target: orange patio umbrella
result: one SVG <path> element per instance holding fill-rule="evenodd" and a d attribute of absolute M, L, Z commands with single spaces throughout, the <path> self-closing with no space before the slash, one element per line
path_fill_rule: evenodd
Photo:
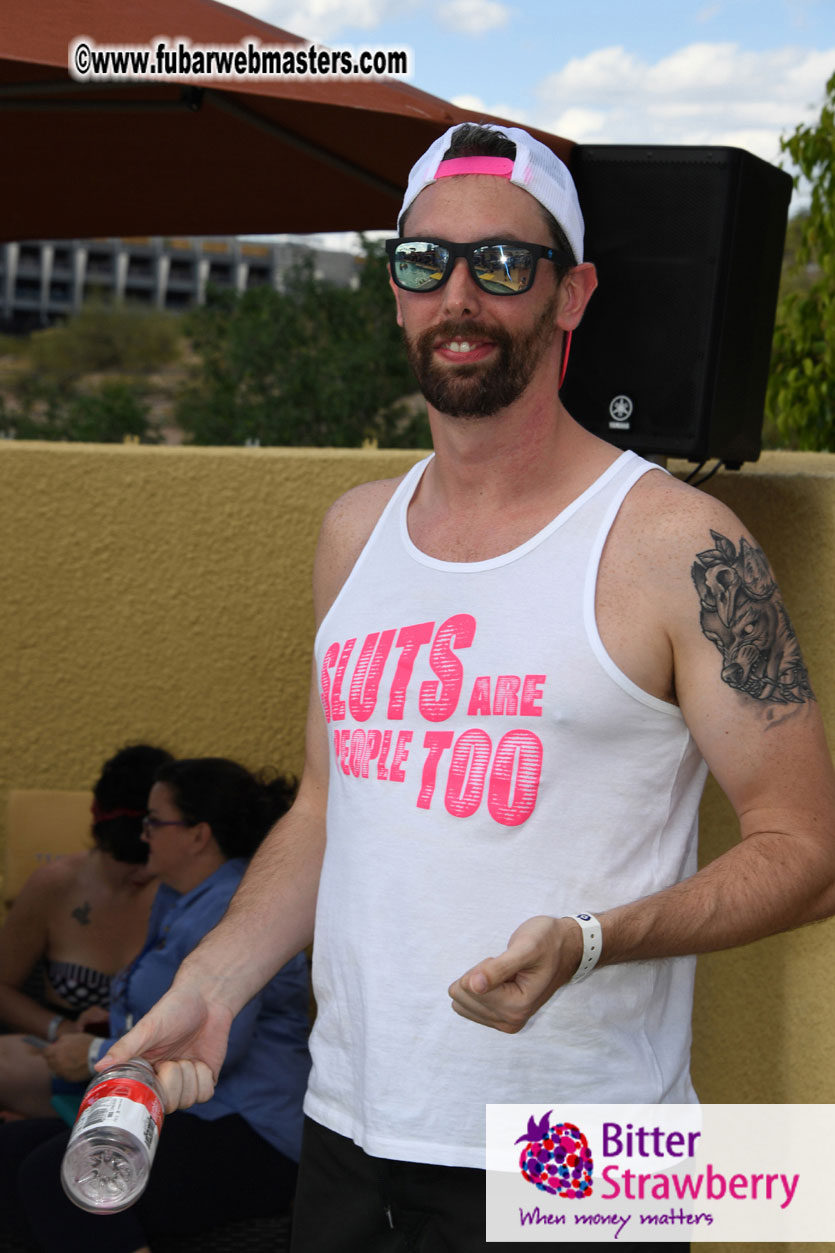
<path fill-rule="evenodd" d="M 67 67 L 70 41 L 84 35 L 99 45 L 146 46 L 161 38 L 190 40 L 193 45 L 235 45 L 252 38 L 264 45 L 300 45 L 304 40 L 213 0 L 143 0 L 138 5 L 98 0 L 3 0 L 0 14 L 0 240 L 177 234 L 195 235 L 356 230 L 393 227 L 410 166 L 434 138 L 455 122 L 484 119 L 399 80 L 256 78 L 188 84 L 188 80 L 97 84 L 73 81 Z M 532 131 L 567 161 L 572 145 L 568 140 Z"/>

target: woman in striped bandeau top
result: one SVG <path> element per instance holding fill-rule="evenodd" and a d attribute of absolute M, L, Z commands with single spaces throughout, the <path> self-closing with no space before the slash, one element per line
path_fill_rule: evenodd
<path fill-rule="evenodd" d="M 26 1037 L 49 1041 L 79 1029 L 74 1019 L 90 1006 L 108 1006 L 111 976 L 129 962 L 142 946 L 157 882 L 146 866 L 149 846 L 141 837 L 148 794 L 157 770 L 172 758 L 163 749 L 135 744 L 119 751 L 105 763 L 93 791 L 91 847 L 86 851 L 57 858 L 38 868 L 25 883 L 0 931 L 0 1030 L 13 1033 L 0 1035 L 0 1110 L 27 1115 L 41 1114 L 43 1084 L 44 1062 L 37 1048 Z M 42 973 L 43 997 L 37 995 L 35 972 Z"/>

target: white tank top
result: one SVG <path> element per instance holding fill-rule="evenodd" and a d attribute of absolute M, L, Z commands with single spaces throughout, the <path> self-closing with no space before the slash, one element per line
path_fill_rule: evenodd
<path fill-rule="evenodd" d="M 678 709 L 639 689 L 607 656 L 595 624 L 596 573 L 606 536 L 628 490 L 652 465 L 626 452 L 534 538 L 502 556 L 469 564 L 440 561 L 418 550 L 407 533 L 407 508 L 427 461 L 415 465 L 395 492 L 316 636 L 316 661 L 331 747 L 327 845 L 318 900 L 314 949 L 314 987 L 319 1011 L 310 1044 L 314 1063 L 305 1109 L 313 1119 L 350 1138 L 374 1156 L 483 1168 L 486 1102 L 687 1102 L 696 1100 L 688 1074 L 694 958 L 619 964 L 597 970 L 584 982 L 562 988 L 517 1035 L 503 1034 L 458 1017 L 450 1007 L 447 986 L 479 960 L 502 952 L 514 929 L 531 916 L 603 911 L 660 889 L 696 871 L 697 808 L 707 770 Z"/>

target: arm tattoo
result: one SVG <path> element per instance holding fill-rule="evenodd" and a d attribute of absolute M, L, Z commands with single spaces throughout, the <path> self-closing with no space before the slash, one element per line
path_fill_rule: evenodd
<path fill-rule="evenodd" d="M 814 699 L 796 637 L 765 554 L 741 536 L 738 552 L 731 539 L 711 530 L 715 547 L 699 553 L 692 567 L 692 576 L 701 601 L 700 625 L 705 637 L 713 642 L 722 656 L 721 678 L 725 683 L 756 700 L 781 704 L 802 703 Z"/>
<path fill-rule="evenodd" d="M 83 905 L 75 908 L 71 911 L 71 916 L 78 921 L 81 926 L 89 925 L 90 919 L 91 906 L 89 902 L 85 901 Z"/>

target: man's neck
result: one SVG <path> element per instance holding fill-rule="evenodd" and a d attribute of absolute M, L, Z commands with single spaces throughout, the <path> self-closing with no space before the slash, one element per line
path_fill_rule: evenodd
<path fill-rule="evenodd" d="M 618 456 L 618 451 L 580 427 L 558 401 L 550 400 L 547 407 L 528 402 L 489 419 L 453 419 L 429 410 L 436 456 L 423 478 L 409 509 L 409 529 L 415 544 L 430 555 L 456 561 L 484 559 L 513 549 L 536 533 L 591 484 Z"/>
<path fill-rule="evenodd" d="M 464 510 L 479 503 L 501 507 L 504 499 L 519 504 L 528 499 L 532 504 L 544 493 L 549 496 L 590 473 L 593 477 L 613 459 L 614 450 L 578 425 L 559 402 L 550 396 L 544 403 L 532 398 L 489 418 L 468 419 L 450 418 L 429 408 L 435 454 L 431 477 L 434 496 L 448 508 Z"/>

